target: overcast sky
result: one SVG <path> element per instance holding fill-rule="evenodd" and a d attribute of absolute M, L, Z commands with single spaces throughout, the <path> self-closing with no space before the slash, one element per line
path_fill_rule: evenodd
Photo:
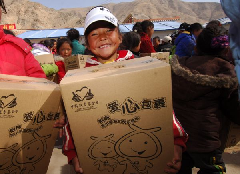
<path fill-rule="evenodd" d="M 32 0 L 30 1 L 37 2 L 38 2 L 48 7 L 57 9 L 66 8 L 71 8 L 84 7 L 93 6 L 110 3 L 128 2 L 134 1 L 132 0 Z M 220 2 L 220 0 L 185 0 L 183 1 L 194 2 Z"/>

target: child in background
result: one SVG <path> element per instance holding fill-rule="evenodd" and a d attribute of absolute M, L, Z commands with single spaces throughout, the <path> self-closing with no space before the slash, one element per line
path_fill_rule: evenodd
<path fill-rule="evenodd" d="M 139 33 L 141 37 L 141 40 L 140 53 L 152 53 L 156 52 L 151 41 L 151 38 L 154 32 L 154 25 L 151 21 L 147 20 L 145 20 L 141 22 L 138 22 L 134 25 L 132 30 L 135 32 Z"/>
<path fill-rule="evenodd" d="M 195 167 L 200 168 L 198 174 L 210 174 L 225 173 L 226 169 L 222 157 L 229 125 L 228 120 L 230 120 L 240 125 L 240 107 L 237 96 L 237 83 L 236 74 L 234 71 L 234 65 L 231 64 L 226 57 L 229 47 L 229 43 L 228 36 L 224 34 L 225 30 L 222 26 L 212 25 L 204 29 L 197 39 L 196 50 L 197 56 L 183 57 L 178 60 L 176 56 L 172 60 L 173 107 L 177 117 L 183 125 L 189 135 L 189 139 L 187 143 L 187 151 L 183 153 L 182 167 L 178 174 L 192 174 L 192 168 Z"/>
<path fill-rule="evenodd" d="M 96 66 L 102 64 L 103 64 L 133 59 L 134 57 L 131 51 L 123 50 L 118 51 L 118 48 L 122 41 L 122 36 L 119 30 L 118 25 L 118 21 L 114 15 L 110 11 L 104 7 L 99 6 L 95 7 L 87 14 L 85 22 L 85 33 L 84 33 L 88 49 L 94 54 L 93 58 L 87 60 L 86 67 Z M 168 173 L 175 174 L 180 169 L 181 165 L 181 160 L 182 150 L 185 149 L 185 143 L 187 139 L 187 135 L 183 130 L 181 126 L 175 118 L 175 116 L 173 117 L 174 131 L 174 157 L 172 161 L 167 164 L 165 171 Z M 80 166 L 71 134 L 70 128 L 68 122 L 65 127 L 66 133 L 66 140 L 63 149 L 64 154 L 68 157 L 69 163 L 72 163 L 76 172 L 79 173 L 83 173 L 83 169 Z"/>
<path fill-rule="evenodd" d="M 73 47 L 72 44 L 72 42 L 67 38 L 62 38 L 58 40 L 57 45 L 57 52 L 58 56 L 54 56 L 55 62 L 55 63 L 58 67 L 58 78 L 59 84 L 60 82 L 65 75 L 66 73 L 65 69 L 64 58 L 71 56 Z"/>
<path fill-rule="evenodd" d="M 141 41 L 141 38 L 139 34 L 135 32 L 127 32 L 129 33 L 125 33 L 123 36 L 122 44 L 120 46 L 121 49 L 124 50 L 129 50 L 133 53 L 135 58 L 138 58 L 140 53 L 139 53 Z"/>
<path fill-rule="evenodd" d="M 84 54 L 85 50 L 85 47 L 79 43 L 80 35 L 79 31 L 73 28 L 67 31 L 67 37 L 71 40 L 73 47 L 72 54 Z"/>
<path fill-rule="evenodd" d="M 57 47 L 57 41 L 54 39 L 50 39 L 50 41 L 51 41 L 53 46 L 52 47 L 52 51 L 51 49 L 52 54 L 55 54 L 53 55 L 57 54 L 56 45 Z"/>

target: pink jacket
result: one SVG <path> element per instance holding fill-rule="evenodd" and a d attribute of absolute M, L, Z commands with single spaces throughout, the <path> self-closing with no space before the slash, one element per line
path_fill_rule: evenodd
<path fill-rule="evenodd" d="M 22 76 L 26 76 L 42 78 L 46 78 L 46 76 L 37 60 L 36 60 L 31 52 L 31 47 L 23 40 L 19 38 L 9 35 L 4 34 L 3 30 L 0 27 L 0 74 L 4 74 Z"/>

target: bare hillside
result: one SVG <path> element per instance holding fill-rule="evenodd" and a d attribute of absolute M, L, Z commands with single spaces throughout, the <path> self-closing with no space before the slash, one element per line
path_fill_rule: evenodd
<path fill-rule="evenodd" d="M 219 3 L 197 3 L 183 2 L 179 0 L 136 0 L 132 2 L 127 2 L 116 4 L 111 3 L 103 5 L 112 11 L 117 17 L 121 23 L 130 13 L 133 14 L 134 18 L 141 19 L 157 18 L 168 17 L 181 16 L 181 22 L 187 22 L 191 23 L 198 22 L 202 24 L 209 21 L 209 20 L 221 18 L 226 16 L 223 11 Z M 38 3 L 27 0 L 6 0 L 6 6 L 8 11 L 8 15 L 3 15 L 2 23 L 15 23 L 18 29 L 36 29 L 59 28 L 82 27 L 84 22 L 85 16 L 91 7 L 87 8 L 76 8 L 56 10 L 51 8 L 46 7 Z"/>

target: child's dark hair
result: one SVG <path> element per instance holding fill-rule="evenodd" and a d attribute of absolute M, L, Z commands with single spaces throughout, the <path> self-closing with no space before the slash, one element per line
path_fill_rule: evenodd
<path fill-rule="evenodd" d="M 5 34 L 9 34 L 13 36 L 15 36 L 14 32 L 10 30 L 4 29 L 3 29 Z"/>
<path fill-rule="evenodd" d="M 206 26 L 206 28 L 208 28 L 214 26 L 221 26 L 221 25 L 220 21 L 216 20 L 213 20 L 209 22 Z"/>
<path fill-rule="evenodd" d="M 43 43 L 43 45 L 47 47 L 48 48 L 52 48 L 54 45 L 54 43 L 50 40 L 44 40 Z"/>
<path fill-rule="evenodd" d="M 73 50 L 73 46 L 71 40 L 67 38 L 60 38 L 57 42 L 57 46 L 56 47 L 58 55 L 59 53 L 60 48 L 64 43 L 68 43 Z"/>
<path fill-rule="evenodd" d="M 160 42 L 160 37 L 158 36 L 156 36 L 152 39 L 155 39 Z"/>
<path fill-rule="evenodd" d="M 179 27 L 179 29 L 178 30 L 191 32 L 191 25 L 185 22 L 183 22 Z"/>
<path fill-rule="evenodd" d="M 139 33 L 139 34 L 143 32 L 146 33 L 147 33 L 148 26 L 149 27 L 150 27 L 154 28 L 154 24 L 149 20 L 145 20 L 141 22 L 138 22 L 133 26 L 132 31 Z"/>
<path fill-rule="evenodd" d="M 226 48 L 227 48 L 229 43 L 228 38 L 228 36 L 224 33 L 226 33 L 226 29 L 224 27 L 215 25 L 213 25 L 206 28 L 204 28 L 202 32 L 199 35 L 196 42 L 197 53 L 200 55 L 210 55 L 221 56 L 222 51 Z"/>
<path fill-rule="evenodd" d="M 3 10 L 3 13 L 7 14 L 5 13 L 7 13 L 5 5 L 4 0 L 0 0 L 0 6 Z"/>
<path fill-rule="evenodd" d="M 67 36 L 71 41 L 75 40 L 79 40 L 80 36 L 80 35 L 79 31 L 73 28 L 67 31 Z"/>
<path fill-rule="evenodd" d="M 196 31 L 198 31 L 204 28 L 202 26 L 200 23 L 194 23 L 190 25 L 190 30 L 191 32 Z"/>
<path fill-rule="evenodd" d="M 138 46 L 141 40 L 141 38 L 139 34 L 135 32 L 127 32 L 129 33 L 125 33 L 123 36 L 122 44 L 121 44 L 120 48 L 123 50 L 131 50 Z"/>
<path fill-rule="evenodd" d="M 32 41 L 31 43 L 30 39 L 26 38 L 22 39 L 29 45 L 32 47 Z"/>
<path fill-rule="evenodd" d="M 54 45 L 54 42 L 58 42 L 54 39 L 50 39 L 50 40 Z"/>

